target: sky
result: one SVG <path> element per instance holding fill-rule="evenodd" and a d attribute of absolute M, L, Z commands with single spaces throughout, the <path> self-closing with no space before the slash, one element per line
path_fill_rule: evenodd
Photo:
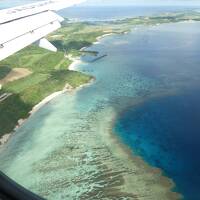
<path fill-rule="evenodd" d="M 114 6 L 112 5 L 119 6 L 158 6 L 162 5 L 163 6 L 168 6 L 170 5 L 175 6 L 180 5 L 187 6 L 200 6 L 200 0 L 122 0 L 87 0 L 86 2 L 81 5 L 84 6 Z M 26 3 L 30 3 L 40 1 L 38 0 L 0 0 L 0 9 L 3 8 L 8 7 L 25 4 Z"/>
<path fill-rule="evenodd" d="M 120 0 L 89 0 L 84 4 L 87 5 L 99 5 L 97 6 L 110 5 L 126 6 L 129 5 L 175 5 L 192 5 L 192 6 L 196 5 L 200 5 L 200 0 L 122 0 L 124 1 Z"/>

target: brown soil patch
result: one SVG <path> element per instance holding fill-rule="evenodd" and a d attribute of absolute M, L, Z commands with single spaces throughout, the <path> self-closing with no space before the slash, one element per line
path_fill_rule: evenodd
<path fill-rule="evenodd" d="M 29 70 L 25 68 L 15 68 L 11 70 L 4 78 L 0 80 L 0 84 L 3 85 L 9 82 L 11 82 L 25 77 L 31 74 L 32 72 Z"/>

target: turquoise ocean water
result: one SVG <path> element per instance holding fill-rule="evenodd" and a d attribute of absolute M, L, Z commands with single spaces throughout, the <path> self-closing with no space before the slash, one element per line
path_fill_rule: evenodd
<path fill-rule="evenodd" d="M 42 162 L 49 153 L 61 146 L 63 141 L 59 139 L 66 134 L 70 134 L 77 131 L 78 128 L 87 126 L 91 116 L 95 116 L 103 110 L 108 110 L 112 108 L 118 115 L 114 130 L 122 139 L 126 143 L 136 152 L 154 166 L 160 167 L 169 176 L 177 183 L 177 189 L 182 192 L 191 199 L 198 199 L 199 163 L 197 155 L 199 142 L 199 116 L 199 107 L 198 103 L 199 93 L 199 69 L 200 57 L 198 56 L 200 44 L 200 28 L 199 23 L 180 23 L 178 24 L 171 24 L 154 27 L 141 27 L 129 34 L 122 36 L 117 35 L 103 39 L 101 43 L 93 46 L 90 49 L 98 50 L 108 54 L 108 56 L 94 63 L 85 63 L 79 66 L 79 70 L 94 75 L 97 79 L 92 85 L 73 94 L 62 95 L 51 102 L 30 118 L 26 124 L 21 127 L 10 141 L 1 154 L 1 169 L 16 180 L 21 183 L 27 186 L 32 186 L 36 182 L 40 182 L 41 174 L 31 176 L 24 178 L 27 175 L 33 174 L 33 167 Z M 95 125 L 98 121 L 105 121 L 100 118 L 96 117 L 92 124 L 94 129 Z M 59 176 L 63 175 L 58 173 Z"/>
<path fill-rule="evenodd" d="M 114 133 L 137 154 L 141 156 L 151 165 L 161 168 L 165 174 L 174 180 L 177 186 L 177 190 L 183 193 L 187 200 L 198 200 L 200 196 L 200 170 L 200 160 L 198 156 L 200 140 L 199 131 L 199 109 L 200 59 L 200 23 L 180 23 L 176 24 L 169 24 L 152 27 L 139 27 L 126 35 L 116 35 L 105 38 L 99 43 L 89 48 L 109 55 L 93 63 L 83 63 L 78 66 L 79 70 L 97 77 L 95 82 L 89 86 L 73 93 L 60 95 L 31 117 L 15 134 L 2 150 L 0 156 L 0 169 L 18 182 L 34 191 L 42 193 L 44 191 L 51 190 L 51 183 L 56 183 L 65 175 L 71 176 L 75 171 L 66 171 L 63 161 L 68 155 L 62 154 L 65 141 L 71 139 L 72 144 L 79 138 L 84 138 L 99 131 L 97 124 L 107 127 L 114 115 L 117 116 L 113 129 Z M 61 187 L 50 194 L 51 199 L 62 199 L 60 193 Z M 56 163 L 56 168 L 51 168 L 52 162 Z M 70 186 L 65 192 L 71 194 Z M 85 138 L 81 145 L 89 145 L 84 143 Z M 61 160 L 58 155 L 64 156 Z M 91 171 L 96 169 L 86 169 Z"/>

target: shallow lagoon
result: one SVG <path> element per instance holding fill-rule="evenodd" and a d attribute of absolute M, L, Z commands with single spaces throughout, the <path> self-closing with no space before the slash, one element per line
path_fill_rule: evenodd
<path fill-rule="evenodd" d="M 91 74 L 97 78 L 94 83 L 78 91 L 62 95 L 52 101 L 31 117 L 16 133 L 2 150 L 0 157 L 0 169 L 20 183 L 38 193 L 50 199 L 75 198 L 88 198 L 93 195 L 102 195 L 106 198 L 110 198 L 113 194 L 119 197 L 134 198 L 128 192 L 133 189 L 128 187 L 134 185 L 136 196 L 143 195 L 150 195 L 153 200 L 157 196 L 166 194 L 165 188 L 170 189 L 170 181 L 161 177 L 159 172 L 148 168 L 145 163 L 141 162 L 135 166 L 129 163 L 131 158 L 122 154 L 118 155 L 117 144 L 110 143 L 110 137 L 107 133 L 112 131 L 132 148 L 134 154 L 139 154 L 150 164 L 160 168 L 177 183 L 177 191 L 184 191 L 186 195 L 191 195 L 185 189 L 183 184 L 184 180 L 179 181 L 167 167 L 169 160 L 171 163 L 174 155 L 174 151 L 168 151 L 167 147 L 181 141 L 179 137 L 187 132 L 181 132 L 175 137 L 173 128 L 177 126 L 171 126 L 171 119 L 175 123 L 185 123 L 194 127 L 186 130 L 195 131 L 193 136 L 198 138 L 197 123 L 190 123 L 186 115 L 178 121 L 170 117 L 175 109 L 188 109 L 187 106 L 169 106 L 180 101 L 190 105 L 190 100 L 195 99 L 200 81 L 200 71 L 199 67 L 200 59 L 200 23 L 180 23 L 178 24 L 170 24 L 153 27 L 139 27 L 126 35 L 116 35 L 102 39 L 101 43 L 94 45 L 88 49 L 98 50 L 109 55 L 93 63 L 84 63 L 76 67 L 81 71 Z M 194 100 L 191 105 L 196 105 L 195 113 L 198 111 L 198 101 Z M 165 116 L 165 110 L 169 111 L 163 121 L 159 122 L 160 116 Z M 154 111 L 155 105 L 163 107 L 159 112 Z M 154 141 L 154 129 L 150 129 L 153 124 L 157 130 Z M 172 199 L 171 194 L 167 194 L 163 199 Z M 188 91 L 193 97 L 184 98 Z M 147 108 L 147 118 L 143 119 L 143 115 Z M 182 155 L 181 165 L 189 160 L 184 160 Z M 164 135 L 165 127 L 171 128 Z M 160 152 L 160 148 L 165 150 L 162 156 Z M 105 188 L 114 192 L 110 195 Z M 116 190 L 119 186 L 124 192 Z M 165 138 L 168 143 L 164 146 Z M 194 116 L 192 111 L 189 116 Z M 162 137 L 158 134 L 164 133 Z M 152 116 L 152 112 L 157 114 Z M 131 180 L 133 174 L 134 181 Z M 124 182 L 128 184 L 124 187 Z M 198 114 L 196 120 L 198 121 Z"/>

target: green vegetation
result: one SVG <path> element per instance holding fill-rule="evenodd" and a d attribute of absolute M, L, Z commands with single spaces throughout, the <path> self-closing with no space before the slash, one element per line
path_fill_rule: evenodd
<path fill-rule="evenodd" d="M 28 117 L 29 113 L 33 106 L 40 102 L 44 98 L 52 93 L 63 89 L 66 83 L 70 84 L 73 88 L 88 82 L 91 78 L 90 76 L 77 72 L 69 71 L 68 68 L 71 63 L 71 61 L 65 56 L 69 54 L 75 56 L 79 56 L 85 54 L 97 54 L 99 52 L 79 50 L 86 46 L 90 46 L 96 39 L 98 37 L 110 33 L 116 33 L 120 34 L 129 31 L 133 26 L 142 25 L 155 25 L 163 23 L 178 22 L 188 20 L 200 21 L 200 13 L 196 12 L 188 12 L 186 13 L 180 13 L 166 14 L 158 16 L 144 17 L 138 17 L 129 19 L 119 20 L 109 22 L 77 23 L 70 23 L 66 20 L 63 24 L 63 27 L 53 34 L 47 37 L 58 49 L 58 53 L 54 53 L 40 48 L 33 45 L 28 47 L 3 61 L 0 62 L 0 80 L 6 76 L 10 72 L 12 68 L 20 67 L 21 68 L 26 68 L 33 72 L 32 74 L 24 78 L 5 84 L 0 92 L 0 94 L 7 93 L 13 93 L 5 100 L 0 102 L 0 135 L 11 132 L 16 125 L 19 119 Z"/>
<path fill-rule="evenodd" d="M 3 101 L 0 101 L 0 135 L 11 132 L 16 125 L 19 119 L 23 118 L 27 118 L 33 106 L 52 93 L 58 91 L 62 90 L 67 83 L 75 88 L 90 81 L 92 77 L 89 76 L 82 73 L 68 70 L 71 61 L 64 56 L 66 53 L 70 53 L 74 55 L 80 55 L 79 49 L 87 45 L 91 45 L 92 41 L 95 41 L 96 36 L 103 34 L 102 32 L 96 33 L 96 30 L 92 28 L 88 28 L 86 24 L 72 24 L 69 26 L 65 26 L 53 35 L 49 36 L 50 40 L 56 45 L 59 51 L 56 53 L 43 49 L 33 45 L 0 62 L 0 79 L 4 78 L 12 69 L 17 67 L 29 69 L 32 73 L 31 75 L 15 81 L 5 84 L 0 92 L 0 94 L 5 93 L 11 93 L 13 94 Z M 53 39 L 57 34 L 62 34 L 61 48 L 57 39 L 58 38 Z M 94 35 L 92 36 L 93 31 Z"/>
<path fill-rule="evenodd" d="M 72 54 L 74 56 L 79 56 L 83 54 L 85 53 L 80 51 L 80 49 L 84 47 L 90 46 L 93 42 L 95 42 L 97 37 L 103 35 L 107 30 L 109 34 L 110 33 L 114 31 L 107 28 L 109 28 L 110 27 L 103 25 L 86 23 L 82 22 L 83 23 L 71 23 L 66 25 L 64 24 L 62 28 L 57 31 L 56 34 L 52 35 L 48 38 L 59 50 L 64 52 L 68 54 Z"/>
<path fill-rule="evenodd" d="M 113 24 L 118 25 L 130 26 L 137 25 L 154 25 L 166 23 L 173 23 L 185 21 L 191 20 L 196 21 L 200 21 L 200 14 L 199 12 L 191 11 L 190 11 L 182 13 L 182 12 L 167 13 L 162 15 L 156 16 L 150 16 L 148 17 L 144 16 L 132 18 L 122 19 L 124 20 L 119 20 L 112 22 Z"/>
<path fill-rule="evenodd" d="M 0 80 L 4 78 L 11 70 L 9 67 L 5 66 L 1 67 L 0 68 Z"/>

